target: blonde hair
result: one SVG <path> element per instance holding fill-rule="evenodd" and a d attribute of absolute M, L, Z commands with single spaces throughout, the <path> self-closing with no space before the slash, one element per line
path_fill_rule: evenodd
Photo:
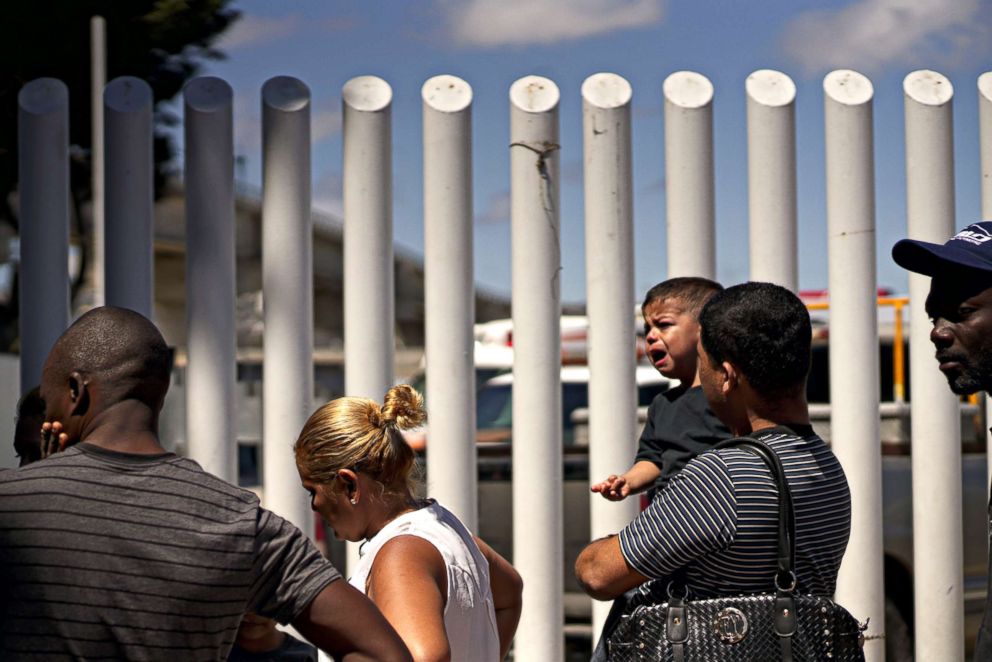
<path fill-rule="evenodd" d="M 364 473 L 381 483 L 385 492 L 394 492 L 404 489 L 414 492 L 416 487 L 414 451 L 406 442 L 400 432 L 423 424 L 427 420 L 422 396 L 410 386 L 404 384 L 390 388 L 381 406 L 371 399 L 352 397 L 339 398 L 325 404 L 312 414 L 305 424 L 294 446 L 296 462 L 302 476 L 317 483 L 327 483 L 333 480 L 338 471 L 345 468 Z"/>

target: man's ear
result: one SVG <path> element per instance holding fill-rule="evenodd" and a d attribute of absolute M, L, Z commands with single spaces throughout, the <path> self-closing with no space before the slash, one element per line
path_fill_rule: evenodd
<path fill-rule="evenodd" d="M 723 361 L 720 366 L 720 370 L 724 376 L 723 382 L 721 386 L 721 390 L 724 396 L 726 396 L 739 387 L 741 375 L 733 364 L 727 361 Z"/>
<path fill-rule="evenodd" d="M 71 415 L 82 415 L 87 411 L 89 404 L 90 397 L 89 384 L 88 380 L 79 371 L 73 371 L 69 377 L 68 384 L 70 391 L 70 401 L 72 405 Z"/>

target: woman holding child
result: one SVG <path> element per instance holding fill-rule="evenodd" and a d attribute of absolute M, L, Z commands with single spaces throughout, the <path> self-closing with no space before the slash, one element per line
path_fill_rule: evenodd
<path fill-rule="evenodd" d="M 426 417 L 421 396 L 407 384 L 391 388 L 382 405 L 364 398 L 339 398 L 321 407 L 307 421 L 294 447 L 303 487 L 311 494 L 311 505 L 333 529 L 337 538 L 364 542 L 361 561 L 349 581 L 373 600 L 407 645 L 415 660 L 500 660 L 506 655 L 520 616 L 522 581 L 511 565 L 480 540 L 473 537 L 455 516 L 435 501 L 415 498 L 415 455 L 399 432 L 422 424 Z"/>

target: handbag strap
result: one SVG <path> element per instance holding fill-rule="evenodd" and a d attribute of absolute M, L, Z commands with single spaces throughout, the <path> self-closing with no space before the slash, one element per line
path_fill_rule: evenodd
<path fill-rule="evenodd" d="M 751 437 L 739 437 L 720 442 L 713 447 L 719 449 L 741 447 L 758 456 L 768 468 L 778 489 L 778 507 L 777 572 L 775 578 L 777 593 L 774 609 L 774 628 L 780 640 L 782 662 L 793 662 L 792 637 L 797 631 L 796 605 L 793 593 L 798 582 L 794 572 L 796 555 L 795 546 L 795 521 L 792 495 L 781 460 L 768 444 Z M 672 648 L 675 662 L 682 662 L 685 654 L 685 644 L 688 638 L 687 609 L 687 578 L 683 568 L 674 573 L 668 587 L 669 605 L 665 636 Z"/>
<path fill-rule="evenodd" d="M 767 444 L 751 437 L 740 437 L 718 443 L 714 448 L 744 448 L 759 456 L 770 471 L 778 489 L 778 571 L 775 578 L 777 593 L 774 609 L 774 628 L 780 640 L 782 662 L 793 662 L 792 637 L 797 632 L 798 624 L 793 593 L 798 581 L 794 572 L 796 555 L 795 546 L 795 520 L 792 496 L 780 458 Z"/>
<path fill-rule="evenodd" d="M 775 579 L 776 587 L 780 593 L 791 593 L 796 584 L 796 577 L 794 573 L 796 553 L 795 544 L 795 520 L 792 496 L 780 458 L 766 443 L 750 437 L 739 437 L 720 442 L 713 447 L 719 449 L 741 447 L 759 456 L 770 471 L 778 489 L 778 527 L 777 556 L 778 572 Z"/>

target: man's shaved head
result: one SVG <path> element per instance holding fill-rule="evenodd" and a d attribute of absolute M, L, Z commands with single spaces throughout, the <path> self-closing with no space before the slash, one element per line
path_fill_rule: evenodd
<path fill-rule="evenodd" d="M 150 321 L 138 313 L 127 309 L 107 306 L 90 310 L 69 327 L 55 343 L 46 363 L 43 382 L 50 380 L 54 384 L 64 383 L 74 371 L 101 385 L 105 407 L 127 399 L 136 399 L 156 409 L 160 406 L 168 387 L 171 364 L 170 352 L 160 332 Z"/>

